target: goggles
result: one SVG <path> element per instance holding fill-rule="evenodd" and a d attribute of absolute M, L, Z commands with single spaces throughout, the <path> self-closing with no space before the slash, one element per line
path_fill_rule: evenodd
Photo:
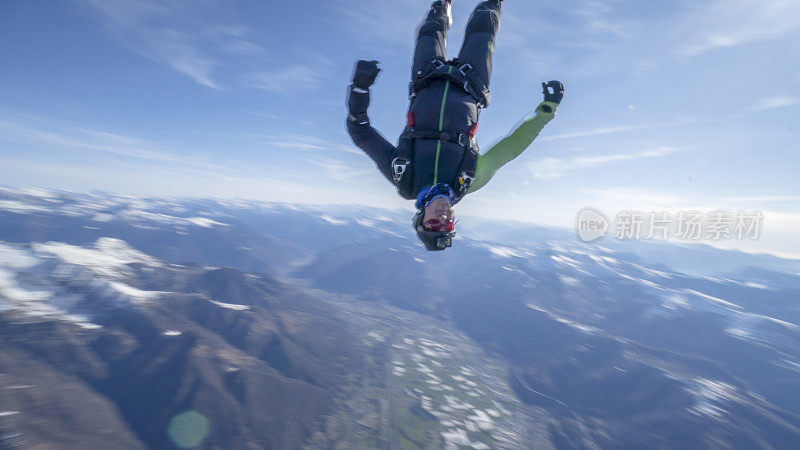
<path fill-rule="evenodd" d="M 452 219 L 451 219 L 444 223 L 436 219 L 431 219 L 424 222 L 423 225 L 426 230 L 434 232 L 448 232 L 453 230 L 454 224 Z"/>

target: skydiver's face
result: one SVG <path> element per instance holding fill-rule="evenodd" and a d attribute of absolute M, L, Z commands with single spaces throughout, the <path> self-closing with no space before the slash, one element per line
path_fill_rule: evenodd
<path fill-rule="evenodd" d="M 453 209 L 449 201 L 445 198 L 437 198 L 427 206 L 424 209 L 423 226 L 430 231 L 440 231 L 450 229 L 454 218 Z"/>

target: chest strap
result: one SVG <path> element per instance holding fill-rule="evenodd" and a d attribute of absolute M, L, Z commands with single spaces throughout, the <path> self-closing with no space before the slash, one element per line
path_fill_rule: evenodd
<path fill-rule="evenodd" d="M 468 134 L 433 130 L 420 130 L 414 129 L 412 130 L 405 130 L 404 135 L 412 139 L 431 139 L 457 143 L 463 147 L 469 147 L 472 143 L 472 139 Z"/>
<path fill-rule="evenodd" d="M 486 89 L 478 89 L 479 84 L 475 81 L 475 74 L 471 65 L 467 63 L 462 63 L 457 60 L 448 61 L 442 58 L 435 58 L 429 64 L 427 68 L 419 71 L 416 75 L 415 79 L 409 84 L 409 97 L 412 101 L 416 96 L 418 91 L 429 85 L 434 79 L 447 79 L 453 82 L 474 98 L 479 108 L 484 108 L 488 106 L 490 99 L 490 92 Z M 457 70 L 450 70 L 451 66 Z"/>

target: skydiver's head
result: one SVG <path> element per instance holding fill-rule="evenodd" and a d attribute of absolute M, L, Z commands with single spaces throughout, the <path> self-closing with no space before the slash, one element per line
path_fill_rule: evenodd
<path fill-rule="evenodd" d="M 422 223 L 426 230 L 435 232 L 444 231 L 452 231 L 454 216 L 453 206 L 446 196 L 437 196 L 427 205 L 423 208 L 423 219 Z"/>
<path fill-rule="evenodd" d="M 456 198 L 452 189 L 447 184 L 437 184 L 420 192 L 417 202 L 418 210 L 413 219 L 414 227 L 418 237 L 428 251 L 440 251 L 452 245 L 452 239 L 455 235 L 454 229 L 454 215 L 453 206 Z"/>
<path fill-rule="evenodd" d="M 420 210 L 414 215 L 413 222 L 417 236 L 427 250 L 432 251 L 440 251 L 452 246 L 452 239 L 455 235 L 453 228 L 453 223 L 452 219 L 438 226 L 432 226 L 429 228 L 424 225 L 425 210 Z M 429 224 L 433 225 L 432 220 Z"/>

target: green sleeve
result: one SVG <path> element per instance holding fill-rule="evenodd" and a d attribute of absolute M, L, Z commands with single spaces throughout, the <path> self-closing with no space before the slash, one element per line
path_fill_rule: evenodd
<path fill-rule="evenodd" d="M 485 185 L 494 175 L 498 169 L 518 156 L 529 147 L 544 127 L 555 115 L 558 104 L 551 102 L 542 102 L 536 109 L 535 113 L 527 118 L 509 135 L 501 140 L 478 158 L 475 176 L 468 193 L 473 193 Z"/>

